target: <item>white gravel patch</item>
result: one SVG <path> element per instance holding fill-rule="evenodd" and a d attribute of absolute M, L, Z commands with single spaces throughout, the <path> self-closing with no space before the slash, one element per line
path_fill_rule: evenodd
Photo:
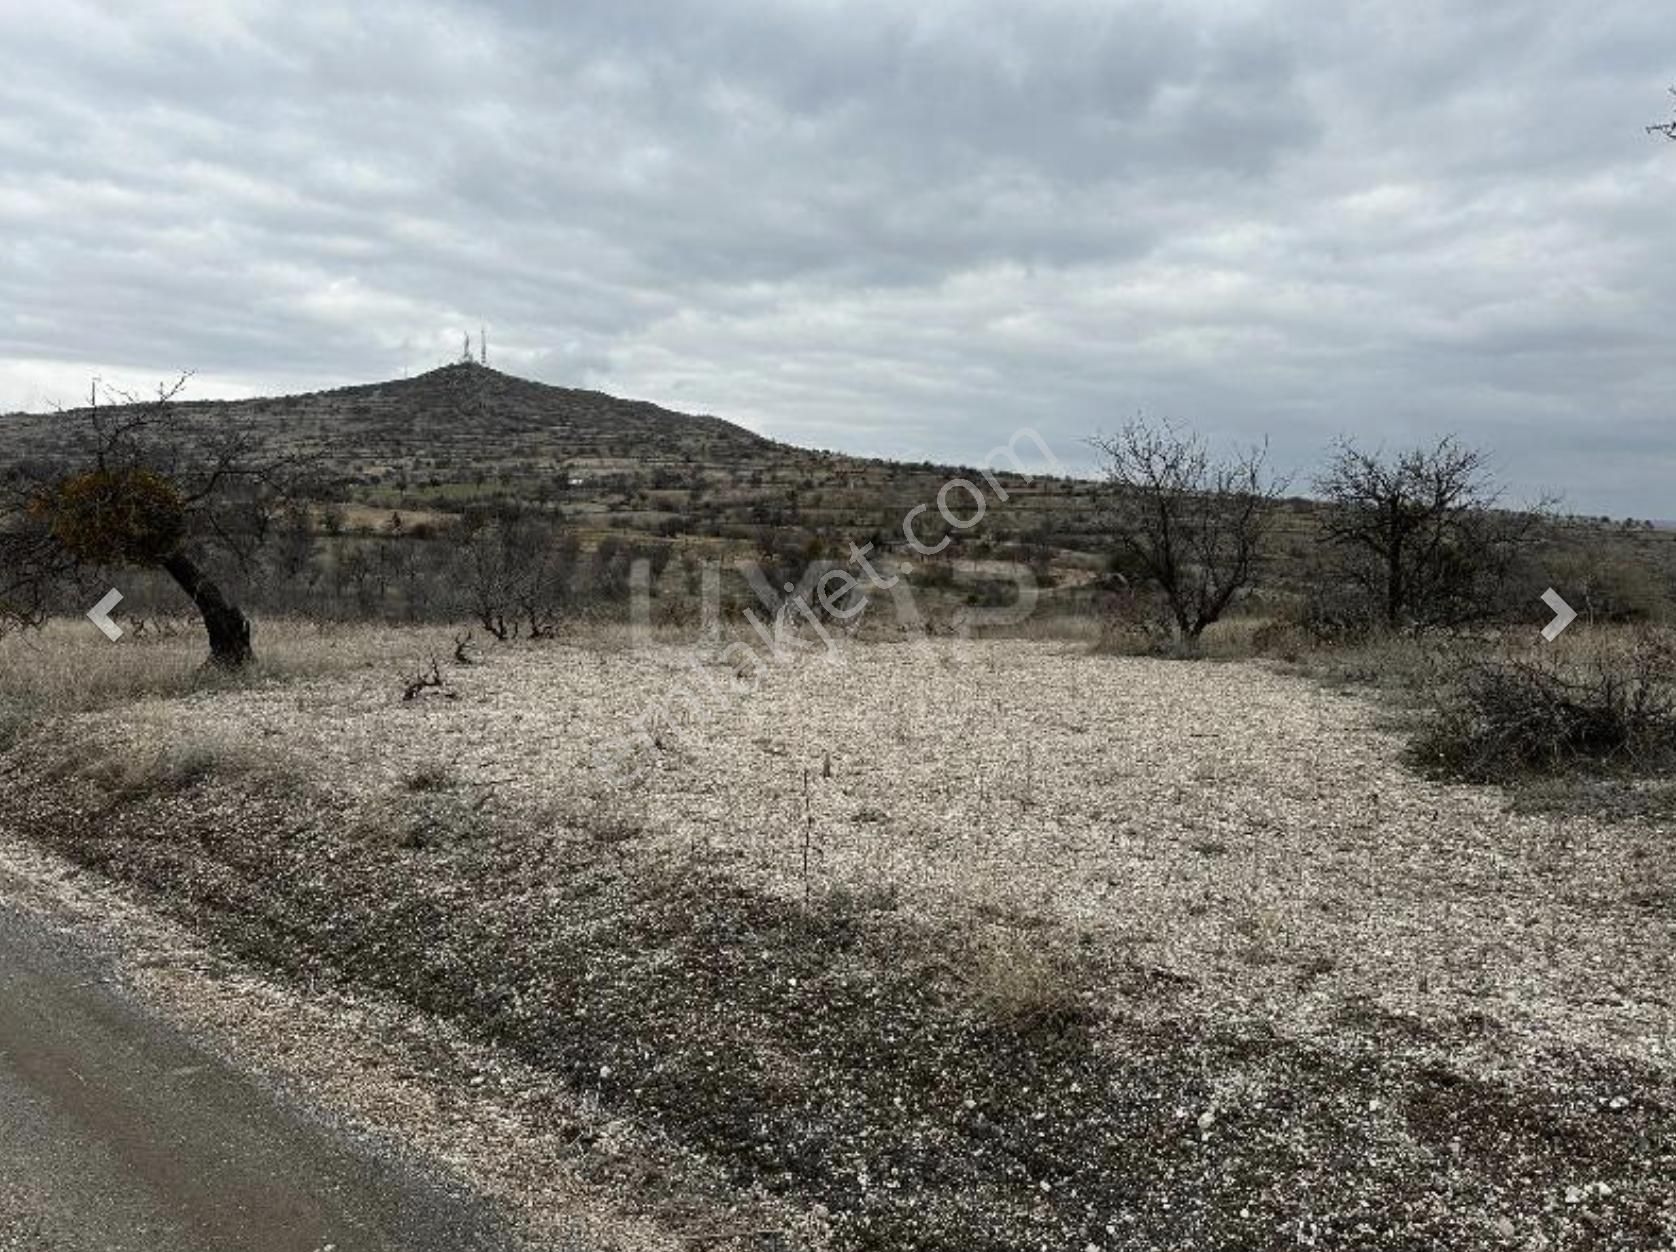
<path fill-rule="evenodd" d="M 742 653 L 659 644 L 639 649 L 545 645 L 493 649 L 481 665 L 445 670 L 457 697 L 401 701 L 398 666 L 282 688 L 210 694 L 86 718 L 76 735 L 118 755 L 196 741 L 279 752 L 362 833 L 392 829 L 437 804 L 511 823 L 535 837 L 556 826 L 610 828 L 668 858 L 693 858 L 787 897 L 838 886 L 894 889 L 913 911 L 957 924 L 978 917 L 1061 927 L 1190 980 L 1205 1011 L 1259 1015 L 1293 1035 L 1330 1034 L 1334 1011 L 1353 1003 L 1430 1020 L 1483 1015 L 1505 1026 L 1488 1066 L 1552 1045 L 1578 1045 L 1664 1067 L 1676 1058 L 1672 831 L 1574 818 L 1511 815 L 1499 790 L 1434 784 L 1406 772 L 1373 707 L 1257 665 L 1094 656 L 1064 643 L 940 640 L 922 645 L 848 643 L 835 659 L 819 648 L 751 670 Z M 416 792 L 406 780 L 440 764 L 449 783 L 441 796 Z"/>

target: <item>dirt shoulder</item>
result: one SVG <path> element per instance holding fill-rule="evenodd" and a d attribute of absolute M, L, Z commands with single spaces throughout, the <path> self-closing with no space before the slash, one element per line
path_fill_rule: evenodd
<path fill-rule="evenodd" d="M 224 1156 L 181 1178 L 212 1211 L 183 1217 L 159 1208 L 135 1163 L 112 1160 L 103 1144 L 91 1165 L 113 1170 L 110 1203 L 98 1203 L 98 1173 L 84 1158 L 48 1152 L 56 1137 L 75 1150 L 79 1121 L 59 1106 L 8 1097 L 7 1126 L 27 1131 L 28 1149 L 9 1162 L 0 1197 L 0 1249 L 14 1236 L 32 1252 L 64 1246 L 153 1247 L 178 1234 L 180 1247 L 239 1248 L 240 1229 L 261 1249 L 295 1246 L 311 1252 L 332 1239 L 283 1240 L 297 1222 L 355 1203 L 403 1235 L 388 1246 L 468 1248 L 472 1220 L 492 1239 L 549 1252 L 668 1252 L 702 1232 L 718 1247 L 739 1246 L 729 1235 L 763 1220 L 709 1178 L 686 1190 L 672 1180 L 695 1172 L 657 1139 L 494 1047 L 473 1041 L 446 1023 L 385 997 L 276 976 L 161 915 L 130 889 L 42 850 L 0 823 L 0 917 L 51 951 L 50 965 L 75 971 L 68 988 L 54 986 L 50 1004 L 8 1005 L 9 1030 L 34 1029 L 44 1037 L 6 1052 L 52 1068 L 68 999 L 94 997 L 96 1012 L 125 1022 L 181 1056 L 142 1071 L 143 1049 L 123 1035 L 122 1068 L 111 1084 L 145 1105 L 143 1138 L 152 1143 L 177 1118 L 172 1151 L 221 1127 Z M 263 1185 L 316 1182 L 347 1159 L 343 1179 L 280 1207 L 278 1225 L 218 1226 L 214 1204 L 231 1196 L 247 1217 Z M 313 1136 L 278 1174 L 274 1148 L 260 1141 L 265 1109 L 278 1109 L 284 1134 Z M 204 1092 L 205 1078 L 232 1088 L 239 1115 L 229 1130 Z M 338 1247 L 378 1248 L 381 1227 L 363 1220 Z M 95 1065 L 64 1067 L 63 1091 L 83 1097 Z M 10 989 L 32 972 L 9 947 L 4 980 Z M 223 1190 L 211 1185 L 248 1166 L 259 1171 L 249 1185 Z M 644 1179 L 666 1176 L 661 1205 L 649 1204 Z M 91 1033 L 71 1020 L 69 1046 L 83 1046 Z M 56 1190 L 77 1179 L 68 1207 Z M 94 1109 L 101 1124 L 116 1114 L 100 1102 Z"/>
<path fill-rule="evenodd" d="M 30 910 L 0 902 L 0 1151 L 6 1182 L 0 1193 L 0 1228 L 30 1232 L 31 1245 L 46 1249 L 159 1247 L 225 1252 L 340 1247 L 399 1250 L 445 1249 L 508 1252 L 514 1246 L 503 1221 L 456 1181 L 440 1183 L 414 1167 L 265 1089 L 114 989 L 103 963 Z"/>

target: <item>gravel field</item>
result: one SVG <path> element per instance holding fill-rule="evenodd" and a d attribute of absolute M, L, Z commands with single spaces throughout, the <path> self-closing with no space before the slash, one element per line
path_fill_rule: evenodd
<path fill-rule="evenodd" d="M 1352 1246 L 1676 1247 L 1672 1125 L 1676 895 L 1670 832 L 1647 825 L 1511 814 L 1500 791 L 1429 783 L 1407 773 L 1373 706 L 1258 666 L 1091 656 L 1065 643 L 935 641 L 802 650 L 782 664 L 740 650 L 553 645 L 497 650 L 410 702 L 389 666 L 311 682 L 148 702 L 59 724 L 20 766 L 39 789 L 13 820 L 79 859 L 134 882 L 239 952 L 297 975 L 367 985 L 462 1022 L 605 1109 L 668 1136 L 696 1165 L 809 1215 L 775 1225 L 791 1246 L 930 1247 Z M 1069 1137 L 1051 1156 L 1006 1169 L 973 1146 L 1039 1118 Z M 1055 977 L 1067 987 L 1045 1033 L 996 1034 L 994 1003 L 1028 1001 Z M 865 1139 L 924 1134 L 896 1183 L 881 1183 Z M 897 1064 L 917 1074 L 876 1113 L 853 1111 L 868 1074 Z M 912 1101 L 959 1078 L 971 1094 L 944 1118 Z M 818 1027 L 797 1018 L 825 1008 L 852 1018 Z M 864 1028 L 899 1050 L 864 1056 Z M 1090 1098 L 1099 1082 L 1128 1093 L 1114 1105 Z M 940 1057 L 927 1076 L 905 1040 Z M 1231 1153 L 1210 1175 L 1205 1153 L 1219 1144 Z M 736 1152 L 753 1135 L 784 1150 Z"/>
<path fill-rule="evenodd" d="M 1428 783 L 1400 766 L 1400 743 L 1369 704 L 1257 666 L 1087 656 L 1079 645 L 942 641 L 804 650 L 741 681 L 729 664 L 682 647 L 526 650 L 448 673 L 458 699 L 398 700 L 400 682 L 384 671 L 292 688 L 152 703 L 83 723 L 104 758 L 202 745 L 210 754 L 282 753 L 356 825 L 435 823 L 438 837 L 476 813 L 544 827 L 616 823 L 667 857 L 695 859 L 791 899 L 832 885 L 897 891 L 912 912 L 935 919 L 1001 915 L 1059 922 L 1189 979 L 1200 992 L 1309 1033 L 1331 1024 L 1321 1006 L 1353 999 L 1406 1015 L 1488 1014 L 1506 1028 L 1505 1044 L 1571 1042 L 1661 1066 L 1676 1058 L 1676 878 L 1666 830 L 1512 812 L 1498 789 Z M 434 770 L 435 793 L 413 791 Z"/>

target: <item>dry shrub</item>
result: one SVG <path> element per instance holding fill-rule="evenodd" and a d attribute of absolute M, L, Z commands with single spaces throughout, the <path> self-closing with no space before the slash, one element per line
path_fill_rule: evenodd
<path fill-rule="evenodd" d="M 1330 646 L 1350 646 L 1360 644 L 1379 634 L 1383 626 L 1363 591 L 1342 578 L 1333 577 L 1321 571 L 1311 571 L 1302 593 L 1291 614 L 1299 628 L 1318 644 Z"/>
<path fill-rule="evenodd" d="M 852 921 L 864 918 L 871 914 L 894 912 L 900 905 L 901 888 L 898 883 L 885 879 L 871 882 L 839 883 L 826 888 L 815 900 L 814 906 L 821 914 L 843 921 Z"/>
<path fill-rule="evenodd" d="M 1336 646 L 1301 643 L 1296 636 L 1290 636 L 1291 647 L 1276 646 L 1265 653 L 1299 673 L 1335 689 L 1368 688 L 1387 699 L 1392 709 L 1405 710 L 1417 704 L 1429 706 L 1436 703 L 1436 693 L 1465 658 L 1481 656 L 1490 648 L 1490 641 L 1469 638 L 1435 639 L 1401 633 L 1375 633 L 1357 644 Z"/>
<path fill-rule="evenodd" d="M 1658 823 L 1668 825 L 1676 822 L 1676 779 L 1588 776 L 1539 777 L 1523 782 L 1512 796 L 1512 810 L 1517 813 L 1587 816 L 1603 822 Z"/>
<path fill-rule="evenodd" d="M 5 752 L 21 738 L 34 721 L 36 714 L 33 708 L 22 699 L 6 694 L 0 694 L 0 753 Z"/>
<path fill-rule="evenodd" d="M 1092 616 L 1085 605 L 1076 601 L 1044 603 L 1037 612 L 1020 622 L 1002 627 L 985 627 L 982 633 L 983 638 L 1004 638 L 1031 641 L 1085 643 L 1093 647 L 1098 645 L 1102 630 L 1102 623 Z"/>
<path fill-rule="evenodd" d="M 1099 635 L 1092 650 L 1097 654 L 1135 656 L 1164 656 L 1177 654 L 1175 629 L 1160 600 L 1150 594 L 1126 588 L 1103 597 L 1099 609 Z"/>
<path fill-rule="evenodd" d="M 649 821 L 643 796 L 632 789 L 627 790 L 599 787 L 580 793 L 549 796 L 532 817 L 536 825 L 582 837 L 599 845 L 621 845 L 643 837 L 648 831 Z"/>
<path fill-rule="evenodd" d="M 1321 647 L 1313 637 L 1290 620 L 1253 613 L 1227 616 L 1210 625 L 1196 641 L 1178 638 L 1169 620 L 1159 615 L 1108 613 L 1099 620 L 1100 632 L 1092 650 L 1097 654 L 1159 657 L 1171 659 L 1229 661 L 1269 658 L 1294 663 Z"/>
<path fill-rule="evenodd" d="M 1635 554 L 1608 556 L 1594 548 L 1564 552 L 1547 563 L 1548 579 L 1586 623 L 1667 623 L 1673 617 L 1670 578 L 1650 560 Z"/>
<path fill-rule="evenodd" d="M 447 762 L 433 761 L 423 763 L 409 770 L 402 778 L 402 784 L 408 791 L 421 794 L 446 792 L 457 786 L 459 781 L 452 766 Z"/>
<path fill-rule="evenodd" d="M 1036 941 L 1014 934 L 981 937 L 971 945 L 965 979 L 967 989 L 982 1016 L 997 1027 L 1015 1033 L 1071 1034 L 1086 1024 L 1090 1012 L 1079 994 L 1079 983 L 1068 963 Z"/>
<path fill-rule="evenodd" d="M 372 845 L 418 850 L 452 847 L 479 839 L 497 829 L 497 817 L 488 810 L 495 793 L 492 786 L 474 785 L 451 763 L 430 759 L 405 770 L 396 778 L 394 790 L 374 798 L 355 812 L 352 827 L 356 841 Z"/>
<path fill-rule="evenodd" d="M 1503 781 L 1523 775 L 1562 774 L 1570 771 L 1611 768 L 1631 773 L 1650 773 L 1676 764 L 1676 635 L 1651 629 L 1636 632 L 1621 648 L 1598 647 L 1578 657 L 1556 650 L 1533 659 L 1468 659 L 1460 664 L 1410 746 L 1412 761 L 1436 775 L 1470 781 Z"/>
<path fill-rule="evenodd" d="M 178 794 L 210 782 L 265 788 L 296 788 L 305 776 L 290 753 L 223 736 L 205 735 L 142 749 L 113 751 L 97 759 L 84 774 L 110 796 L 113 803 L 139 801 L 150 797 Z"/>
<path fill-rule="evenodd" d="M 1298 649 L 1286 647 L 1285 634 L 1290 627 L 1269 617 L 1255 614 L 1241 614 L 1226 617 L 1211 625 L 1200 638 L 1198 652 L 1205 658 L 1215 660 L 1246 660 Z M 1301 640 L 1294 637 L 1294 643 L 1301 648 Z"/>
<path fill-rule="evenodd" d="M 475 841 L 494 829 L 490 815 L 485 813 L 486 795 L 471 797 L 448 791 L 419 793 L 414 803 L 387 807 L 370 824 L 364 821 L 361 830 L 363 837 L 372 834 L 406 849 L 421 849 L 445 847 Z"/>
<path fill-rule="evenodd" d="M 1290 663 L 1297 663 L 1314 645 L 1314 641 L 1302 627 L 1293 622 L 1280 619 L 1268 619 L 1251 631 L 1250 644 L 1253 655 L 1281 660 Z"/>

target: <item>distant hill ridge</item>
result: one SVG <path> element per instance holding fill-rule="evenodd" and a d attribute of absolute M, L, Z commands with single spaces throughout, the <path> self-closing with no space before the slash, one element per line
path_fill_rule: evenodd
<path fill-rule="evenodd" d="M 645 401 L 625 400 L 596 391 L 558 387 L 513 376 L 476 363 L 461 362 L 402 379 L 286 396 L 176 402 L 181 418 L 192 423 L 250 422 L 264 444 L 317 452 L 351 475 L 439 471 L 452 479 L 462 472 L 547 471 L 575 462 L 655 464 L 692 462 L 735 465 L 777 460 L 793 450 L 719 417 L 681 413 Z M 47 414 L 15 414 L 0 418 L 0 460 L 54 458 L 87 442 L 86 408 Z"/>

